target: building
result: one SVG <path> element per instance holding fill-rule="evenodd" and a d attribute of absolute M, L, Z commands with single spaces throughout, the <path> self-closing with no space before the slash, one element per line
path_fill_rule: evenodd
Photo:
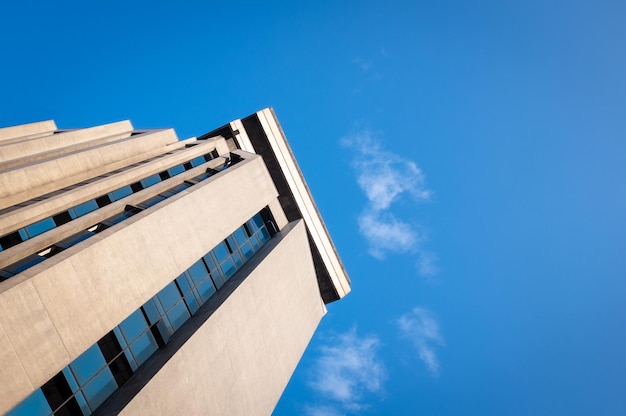
<path fill-rule="evenodd" d="M 265 109 L 196 138 L 179 141 L 173 130 L 135 130 L 129 121 L 76 130 L 59 130 L 53 120 L 0 129 L 0 385 L 0 414 L 19 415 L 57 414 L 200 415 L 270 415 L 329 303 L 344 297 L 350 290 L 350 282 L 272 109 Z"/>

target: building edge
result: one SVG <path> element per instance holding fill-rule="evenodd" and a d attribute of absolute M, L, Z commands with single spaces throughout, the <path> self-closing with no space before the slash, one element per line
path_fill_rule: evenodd
<path fill-rule="evenodd" d="M 326 304 L 339 300 L 349 293 L 351 282 L 310 191 L 273 108 L 269 107 L 243 118 L 235 120 L 223 126 L 202 135 L 197 139 L 204 140 L 217 136 L 225 137 L 232 147 L 261 155 L 279 192 L 279 201 L 288 221 L 304 219 L 321 295 Z"/>

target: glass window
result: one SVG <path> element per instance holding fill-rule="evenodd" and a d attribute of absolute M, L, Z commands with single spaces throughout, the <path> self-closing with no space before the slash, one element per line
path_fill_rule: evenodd
<path fill-rule="evenodd" d="M 102 196 L 95 199 L 97 200 L 95 200 L 98 206 L 99 207 L 103 207 L 110 204 L 112 202 L 109 196 L 108 195 L 104 195 Z"/>
<path fill-rule="evenodd" d="M 175 331 L 179 329 L 186 320 L 188 320 L 190 316 L 189 312 L 183 301 L 181 301 L 173 307 L 167 314 L 170 321 L 174 330 Z"/>
<path fill-rule="evenodd" d="M 124 354 L 130 365 L 132 370 L 135 371 L 138 369 L 138 366 L 136 362 L 135 361 L 134 357 L 129 349 L 125 349 L 124 352 Z"/>
<path fill-rule="evenodd" d="M 133 193 L 136 193 L 144 189 L 143 184 L 142 186 L 141 182 L 136 182 L 131 184 L 130 185 L 131 189 Z"/>
<path fill-rule="evenodd" d="M 55 244 L 58 246 L 65 249 L 77 244 L 86 239 L 87 239 L 95 234 L 86 230 L 84 230 L 69 237 Z"/>
<path fill-rule="evenodd" d="M 218 246 L 215 247 L 212 251 L 215 255 L 218 261 L 219 263 L 230 255 L 230 253 L 225 243 L 221 242 Z"/>
<path fill-rule="evenodd" d="M 81 410 L 84 415 L 87 415 L 92 413 L 82 392 L 77 392 L 74 397 L 74 401 L 77 403 Z M 68 413 L 63 413 L 62 411 L 54 413 L 57 415 L 70 414 L 74 413 L 75 414 L 79 414 L 75 410 L 73 413 L 70 405 L 72 402 L 71 400 L 69 404 L 63 407 L 68 408 Z"/>
<path fill-rule="evenodd" d="M 54 220 L 50 217 L 47 218 L 26 227 L 27 234 L 31 238 L 41 234 L 47 231 L 56 227 Z"/>
<path fill-rule="evenodd" d="M 245 258 L 245 262 L 246 261 L 251 258 L 254 253 L 254 250 L 250 242 L 245 242 L 247 243 L 242 244 L 240 248 L 240 250 Z"/>
<path fill-rule="evenodd" d="M 259 249 L 261 245 L 261 244 L 258 239 L 257 236 L 253 236 L 250 240 L 255 251 Z"/>
<path fill-rule="evenodd" d="M 250 227 L 249 227 L 248 223 L 244 223 L 243 227 L 248 238 L 250 238 L 251 237 L 253 233 L 250 231 Z"/>
<path fill-rule="evenodd" d="M 191 287 L 188 281 L 187 282 L 187 277 L 184 273 L 177 278 L 176 277 L 176 281 L 180 289 L 180 290 L 183 294 L 187 294 L 191 289 Z"/>
<path fill-rule="evenodd" d="M 206 302 L 216 291 L 216 290 L 211 279 L 206 279 L 197 286 L 197 289 L 201 297 L 203 302 Z"/>
<path fill-rule="evenodd" d="M 113 331 L 115 334 L 116 338 L 120 344 L 120 345 L 122 349 L 126 347 L 127 345 L 126 341 L 119 328 L 119 326 L 113 329 Z"/>
<path fill-rule="evenodd" d="M 189 310 L 191 314 L 193 314 L 198 310 L 200 305 L 199 304 L 196 298 L 194 293 L 189 294 L 185 296 L 185 301 Z"/>
<path fill-rule="evenodd" d="M 203 258 L 204 261 L 210 271 L 214 271 L 217 269 L 217 265 L 214 259 L 214 257 L 212 253 L 211 252 L 206 255 Z"/>
<path fill-rule="evenodd" d="M 262 242 L 267 242 L 270 238 L 269 232 L 264 228 L 262 228 L 259 232 L 258 234 L 259 238 Z"/>
<path fill-rule="evenodd" d="M 123 321 L 119 326 L 124 336 L 127 343 L 131 344 L 133 340 L 137 338 L 140 334 L 147 330 L 148 326 L 146 321 L 140 309 L 136 311 Z"/>
<path fill-rule="evenodd" d="M 177 165 L 168 169 L 168 174 L 169 172 L 170 176 L 174 176 L 179 174 L 185 171 L 183 165 Z"/>
<path fill-rule="evenodd" d="M 129 210 L 125 210 L 101 222 L 109 227 L 121 222 L 130 217 L 136 213 L 137 212 Z"/>
<path fill-rule="evenodd" d="M 191 162 L 192 166 L 196 167 L 201 165 L 206 162 L 203 156 L 199 156 L 191 160 Z"/>
<path fill-rule="evenodd" d="M 123 385 L 130 378 L 134 371 L 133 371 L 129 362 L 123 353 L 109 363 L 109 368 L 114 378 L 119 386 Z"/>
<path fill-rule="evenodd" d="M 243 227 L 241 227 L 238 229 L 233 233 L 236 240 L 239 244 L 242 244 L 249 239 Z"/>
<path fill-rule="evenodd" d="M 48 416 L 52 411 L 41 389 L 38 389 L 16 407 L 7 414 L 7 416 Z"/>
<path fill-rule="evenodd" d="M 180 184 L 167 190 L 162 192 L 160 195 L 165 196 L 163 197 L 168 198 L 182 191 L 191 186 L 191 184 L 184 182 Z"/>
<path fill-rule="evenodd" d="M 63 211 L 53 216 L 52 218 L 56 226 L 59 226 L 69 222 L 73 219 L 69 211 Z"/>
<path fill-rule="evenodd" d="M 6 249 L 16 245 L 22 242 L 23 240 L 22 235 L 18 232 L 15 232 L 8 234 L 0 238 L 0 245 L 1 243 L 3 249 Z"/>
<path fill-rule="evenodd" d="M 252 219 L 252 223 L 255 227 L 257 229 L 263 228 L 264 224 L 263 220 L 260 214 L 256 214 Z"/>
<path fill-rule="evenodd" d="M 212 279 L 216 288 L 219 290 L 223 285 L 226 281 L 219 268 L 218 266 L 218 268 L 214 270 L 211 274 Z"/>
<path fill-rule="evenodd" d="M 197 284 L 208 276 L 208 271 L 202 259 L 193 264 L 187 271 L 193 280 Z"/>
<path fill-rule="evenodd" d="M 52 407 L 59 414 L 89 414 L 118 388 L 128 380 L 136 369 L 142 364 L 181 327 L 200 306 L 210 298 L 262 244 L 270 238 L 259 214 L 243 225 L 168 285 L 104 337 L 9 413 L 10 416 L 49 414 Z M 44 260 L 44 256 L 32 255 L 2 270 L 3 273 L 16 272 Z M 93 233 L 84 231 L 66 239 L 59 244 L 71 245 Z M 116 223 L 118 217 L 129 217 L 140 210 L 127 205 L 128 209 L 107 221 Z M 5 236 L 0 243 L 11 243 Z M 184 188 L 190 185 L 182 184 Z"/>
<path fill-rule="evenodd" d="M 97 376 L 86 385 L 82 389 L 86 399 L 92 409 L 96 409 L 100 405 L 118 388 L 118 386 L 111 372 L 108 367 L 105 367 Z"/>
<path fill-rule="evenodd" d="M 157 296 L 161 303 L 165 311 L 167 311 L 175 305 L 177 301 L 179 301 L 182 297 L 179 290 L 174 283 L 175 282 L 171 282 L 158 293 Z"/>
<path fill-rule="evenodd" d="M 87 415 L 92 414 L 83 398 L 82 394 L 78 393 L 77 395 L 71 398 L 63 405 L 55 410 L 55 415 L 79 415 L 82 413 Z M 80 407 L 75 397 L 80 397 L 82 401 L 81 400 L 81 405 Z M 85 410 L 81 412 L 81 408 Z"/>
<path fill-rule="evenodd" d="M 148 317 L 149 321 L 151 325 L 155 323 L 160 319 L 161 315 L 155 304 L 155 303 L 154 299 L 151 299 L 143 305 L 143 309 Z"/>
<path fill-rule="evenodd" d="M 78 406 L 75 400 L 72 399 L 72 391 L 63 372 L 59 372 L 41 387 L 41 389 L 51 409 L 56 410 L 61 407 L 68 409 L 76 408 Z M 68 372 L 72 379 L 74 378 L 70 371 Z"/>
<path fill-rule="evenodd" d="M 195 177 L 198 181 L 199 182 L 200 182 L 212 176 L 213 175 L 209 172 L 205 172 Z"/>
<path fill-rule="evenodd" d="M 174 331 L 169 322 L 167 319 L 161 319 L 156 325 L 157 330 L 158 328 L 158 332 L 163 340 L 165 344 L 169 341 L 170 336 L 172 335 Z"/>
<path fill-rule="evenodd" d="M 91 377 L 95 375 L 100 369 L 106 366 L 106 363 L 102 354 L 97 344 L 95 344 L 73 361 L 69 366 L 79 385 L 85 385 Z"/>
<path fill-rule="evenodd" d="M 221 265 L 221 269 L 224 275 L 227 279 L 231 277 L 235 272 L 236 270 L 235 265 L 232 259 L 228 259 Z"/>
<path fill-rule="evenodd" d="M 235 263 L 235 265 L 236 269 L 240 269 L 243 264 L 245 260 L 246 259 L 243 259 L 238 250 L 237 252 L 236 252 L 232 254 L 232 258 Z"/>
<path fill-rule="evenodd" d="M 80 387 L 77 382 L 72 373 L 69 366 L 63 369 L 62 372 L 72 392 L 74 392 L 78 391 Z"/>
<path fill-rule="evenodd" d="M 146 361 L 158 348 L 158 346 L 151 333 L 148 331 L 143 335 L 138 338 L 130 347 L 134 357 L 137 365 L 140 365 Z"/>
<path fill-rule="evenodd" d="M 157 204 L 165 199 L 166 198 L 160 195 L 157 195 L 144 201 L 138 204 L 139 207 L 144 209 Z"/>
<path fill-rule="evenodd" d="M 13 274 L 14 275 L 19 273 L 37 264 L 46 260 L 46 257 L 40 256 L 36 254 L 33 254 L 17 262 L 3 268 L 3 270 Z"/>
<path fill-rule="evenodd" d="M 110 195 L 112 200 L 119 200 L 133 193 L 132 188 L 129 186 L 125 186 L 123 187 L 118 189 L 109 194 Z"/>
<path fill-rule="evenodd" d="M 145 188 L 161 182 L 161 177 L 157 174 L 148 177 L 142 180 L 141 183 L 144 187 Z"/>
<path fill-rule="evenodd" d="M 233 236 L 232 234 L 231 236 L 227 237 L 226 241 L 231 250 L 231 252 L 236 252 L 236 249 L 237 251 L 239 245 L 238 243 Z"/>
<path fill-rule="evenodd" d="M 90 200 L 73 208 L 75 217 L 80 217 L 85 215 L 90 212 L 97 210 L 99 208 L 98 205 L 95 200 Z"/>

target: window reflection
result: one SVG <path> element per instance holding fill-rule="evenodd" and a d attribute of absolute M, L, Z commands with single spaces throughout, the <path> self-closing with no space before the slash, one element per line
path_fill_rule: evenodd
<path fill-rule="evenodd" d="M 117 389 L 131 378 L 132 374 L 162 346 L 166 344 L 170 338 L 224 283 L 243 263 L 242 259 L 248 260 L 270 236 L 258 214 L 204 256 L 116 327 L 10 412 L 8 416 L 57 415 L 89 415 Z"/>
<path fill-rule="evenodd" d="M 41 389 L 38 389 L 15 408 L 6 415 L 8 416 L 48 416 L 52 411 Z"/>
<path fill-rule="evenodd" d="M 195 158 L 174 166 L 165 171 L 150 176 L 130 185 L 124 186 L 106 194 L 80 204 L 65 211 L 25 227 L 6 235 L 0 237 L 0 251 L 4 250 L 43 233 L 65 223 L 94 211 L 115 201 L 154 185 L 173 176 L 179 175 L 192 167 L 196 167 L 218 156 L 216 150 L 212 152 Z M 50 196 L 78 187 L 90 181 L 84 181 L 56 191 L 48 195 Z M 191 180 L 196 183 L 201 181 L 212 175 L 208 173 L 202 173 Z M 177 188 L 166 196 L 170 196 L 185 189 L 188 185 Z M 123 171 L 120 169 L 101 176 L 105 177 Z M 159 201 L 151 200 L 152 204 Z"/>
<path fill-rule="evenodd" d="M 70 368 L 79 385 L 83 385 L 101 368 L 106 364 L 101 351 L 96 343 L 70 364 Z"/>

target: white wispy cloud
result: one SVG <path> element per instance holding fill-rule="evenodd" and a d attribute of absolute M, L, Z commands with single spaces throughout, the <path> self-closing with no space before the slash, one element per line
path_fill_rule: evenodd
<path fill-rule="evenodd" d="M 341 411 L 334 406 L 326 405 L 307 405 L 304 407 L 304 411 L 307 416 L 343 416 L 346 414 Z"/>
<path fill-rule="evenodd" d="M 386 252 L 393 252 L 400 253 L 410 251 L 416 247 L 418 240 L 417 232 L 408 224 L 399 220 L 389 213 L 372 210 L 363 212 L 359 217 L 358 222 L 360 233 L 369 241 L 369 251 L 371 255 L 379 259 L 383 259 Z"/>
<path fill-rule="evenodd" d="M 380 342 L 376 336 L 358 336 L 355 328 L 350 331 L 333 337 L 328 345 L 323 346 L 320 350 L 320 355 L 315 364 L 309 384 L 325 401 L 317 405 L 307 407 L 306 411 L 309 416 L 335 415 L 362 410 L 368 407 L 368 398 L 373 394 L 380 394 L 383 390 L 383 384 L 386 377 L 386 371 L 378 353 Z"/>
<path fill-rule="evenodd" d="M 340 144 L 353 151 L 353 166 L 357 174 L 357 183 L 364 193 L 368 202 L 358 219 L 359 230 L 368 242 L 370 254 L 379 259 L 383 259 L 387 253 L 403 253 L 416 251 L 422 238 L 414 226 L 407 222 L 397 218 L 391 211 L 392 205 L 406 195 L 414 200 L 425 201 L 431 198 L 432 192 L 426 187 L 424 175 L 417 164 L 383 148 L 380 143 L 369 130 L 364 130 L 343 139 Z"/>
<path fill-rule="evenodd" d="M 366 60 L 360 57 L 356 57 L 353 61 L 356 65 L 357 64 L 362 71 L 367 72 L 372 66 L 372 61 L 368 60 Z"/>
<path fill-rule="evenodd" d="M 437 264 L 437 256 L 431 252 L 422 250 L 419 254 L 416 265 L 419 275 L 425 278 L 430 278 L 438 274 L 440 270 Z"/>
<path fill-rule="evenodd" d="M 437 357 L 436 348 L 444 345 L 444 340 L 441 334 L 438 322 L 434 316 L 428 309 L 417 307 L 410 312 L 403 315 L 398 319 L 397 323 L 401 336 L 409 339 L 418 352 L 418 356 L 432 376 L 438 377 L 440 373 L 440 365 Z"/>

